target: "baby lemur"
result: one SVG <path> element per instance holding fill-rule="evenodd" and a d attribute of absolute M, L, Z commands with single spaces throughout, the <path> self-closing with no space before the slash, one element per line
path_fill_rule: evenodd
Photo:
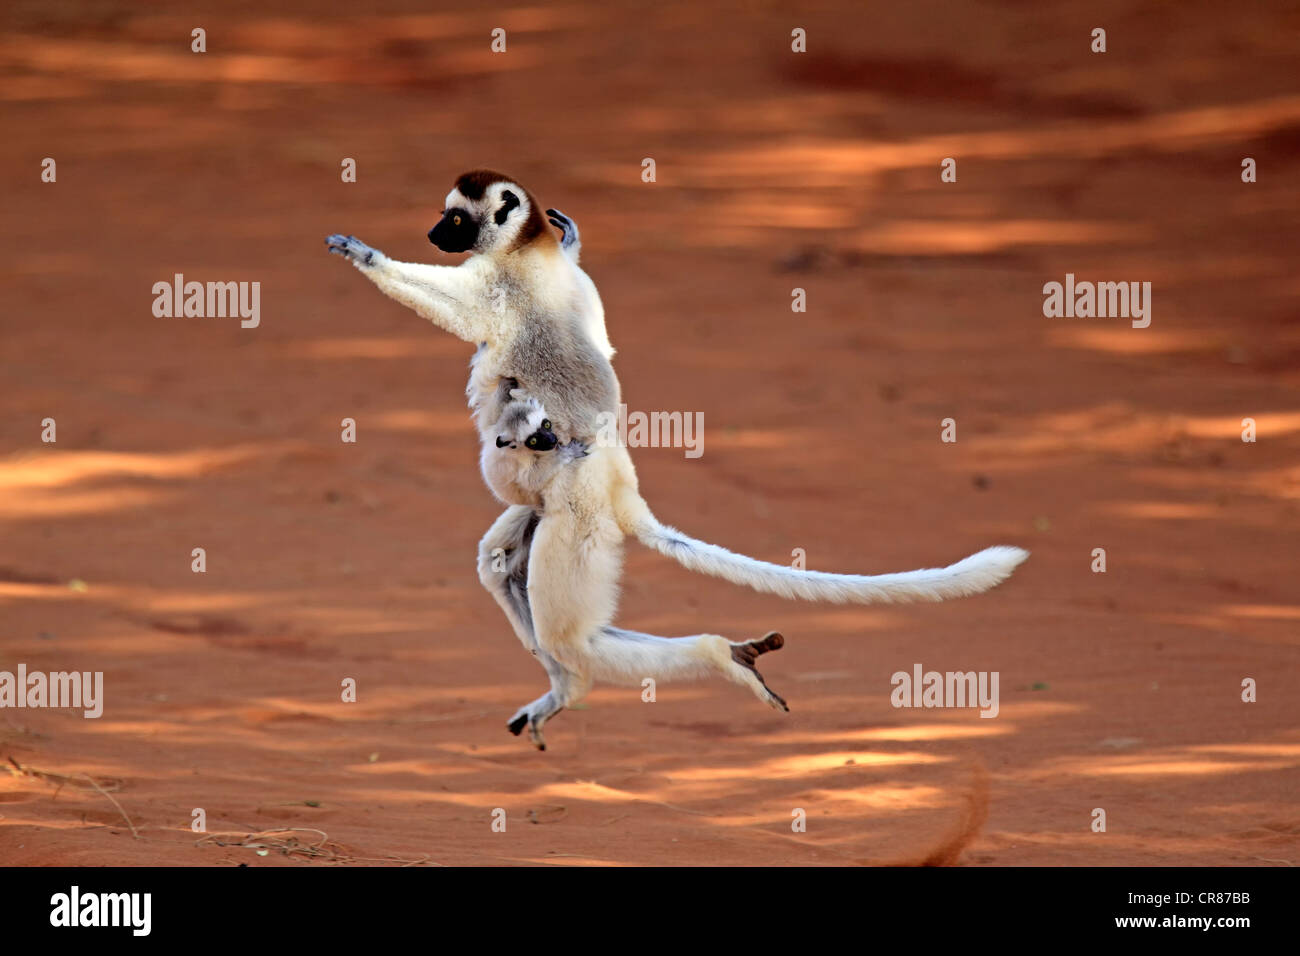
<path fill-rule="evenodd" d="M 587 454 L 588 445 L 577 438 L 562 444 L 553 430 L 553 424 L 538 401 L 524 395 L 513 380 L 506 380 L 501 386 L 514 396 L 501 406 L 501 415 L 491 430 L 496 433 L 495 441 L 482 443 L 480 461 L 482 475 L 490 490 L 502 503 L 525 505 L 541 513 L 543 506 L 543 493 L 557 467 Z"/>

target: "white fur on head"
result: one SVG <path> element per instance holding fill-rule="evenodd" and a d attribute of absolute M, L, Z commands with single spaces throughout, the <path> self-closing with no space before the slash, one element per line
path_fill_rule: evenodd
<path fill-rule="evenodd" d="M 513 402 L 506 406 L 497 427 L 501 438 L 523 446 L 526 438 L 543 428 L 543 423 L 547 421 L 547 414 L 540 402 L 530 396 Z"/>
<path fill-rule="evenodd" d="M 512 251 L 543 236 L 554 238 L 548 227 L 544 216 L 526 189 L 503 175 L 486 170 L 478 170 L 461 175 L 446 198 L 445 210 L 464 209 L 478 225 L 479 232 L 471 251 L 478 254 L 494 255 Z"/>

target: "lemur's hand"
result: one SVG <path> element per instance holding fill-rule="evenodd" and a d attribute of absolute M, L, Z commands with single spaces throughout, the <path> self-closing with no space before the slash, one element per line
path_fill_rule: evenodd
<path fill-rule="evenodd" d="M 573 439 L 568 442 L 558 446 L 557 451 L 561 460 L 568 462 L 587 456 L 589 453 L 589 445 L 577 439 Z"/>
<path fill-rule="evenodd" d="M 371 267 L 380 263 L 384 258 L 382 253 L 352 236 L 346 236 L 339 234 L 333 234 L 326 239 L 327 248 L 329 252 L 341 255 L 351 261 L 359 268 Z"/>

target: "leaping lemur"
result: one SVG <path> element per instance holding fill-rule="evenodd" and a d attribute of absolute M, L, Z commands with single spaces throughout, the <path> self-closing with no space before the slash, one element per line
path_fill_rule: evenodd
<path fill-rule="evenodd" d="M 555 713 L 585 696 L 596 679 L 615 681 L 700 677 L 718 672 L 750 687 L 762 700 L 784 709 L 785 703 L 768 689 L 752 665 L 758 654 L 781 647 L 780 634 L 740 643 L 713 635 L 668 639 L 612 627 L 626 533 L 690 568 L 788 598 L 861 603 L 936 601 L 980 593 L 1003 581 L 1028 554 L 1017 547 L 991 547 L 945 568 L 870 576 L 804 571 L 760 561 L 688 537 L 658 522 L 639 494 L 635 470 L 625 447 L 598 444 L 600 413 L 615 414 L 621 397 L 599 295 L 577 260 L 576 225 L 555 210 L 547 211 L 552 223 L 564 231 L 567 248 L 547 227 L 541 208 L 526 189 L 499 173 L 479 169 L 462 175 L 447 196 L 442 217 L 428 235 L 443 252 L 472 254 L 457 267 L 397 262 L 350 236 L 329 236 L 328 250 L 345 256 L 386 294 L 476 347 L 467 392 L 483 445 L 482 468 L 494 493 L 511 503 L 479 543 L 479 578 L 504 611 L 521 642 L 540 658 L 551 679 L 550 691 L 516 711 L 507 726 L 516 735 L 526 726 L 535 745 L 544 750 L 543 725 Z M 549 464 L 526 462 L 511 474 L 512 449 L 496 442 L 529 426 L 541 414 L 556 445 L 586 449 L 587 454 L 556 455 Z M 509 423 L 521 402 L 527 414 Z"/>

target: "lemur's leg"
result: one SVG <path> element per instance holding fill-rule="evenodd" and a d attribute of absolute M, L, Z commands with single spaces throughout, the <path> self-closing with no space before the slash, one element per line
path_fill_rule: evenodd
<path fill-rule="evenodd" d="M 783 637 L 773 632 L 758 640 L 734 643 L 718 635 L 704 634 L 681 638 L 664 638 L 612 627 L 622 555 L 622 536 L 612 518 L 599 511 L 584 514 L 581 509 L 566 507 L 544 514 L 534 535 L 528 578 L 531 608 L 538 645 L 571 671 L 591 679 L 638 685 L 647 677 L 659 680 L 701 678 L 716 675 L 749 688 L 758 698 L 776 709 L 788 710 L 784 700 L 768 688 L 754 665 L 758 655 L 783 647 Z"/>
<path fill-rule="evenodd" d="M 516 505 L 507 509 L 490 528 L 479 545 L 478 566 L 480 581 L 501 607 L 520 641 L 543 665 L 551 680 L 551 690 L 518 710 L 508 722 L 508 729 L 517 736 L 527 725 L 531 741 L 540 749 L 546 749 L 541 727 L 570 701 L 585 695 L 591 683 L 584 688 L 581 680 L 538 646 L 534 633 L 527 586 L 530 551 L 533 535 L 540 517 L 529 507 Z"/>
<path fill-rule="evenodd" d="M 524 505 L 512 505 L 494 522 L 479 543 L 477 564 L 480 582 L 501 607 L 517 636 L 527 649 L 536 654 L 537 644 L 534 635 L 526 585 L 531 541 L 539 517 L 532 508 Z"/>
<path fill-rule="evenodd" d="M 478 345 L 487 339 L 486 295 L 477 276 L 464 268 L 394 261 L 354 237 L 335 234 L 326 239 L 327 249 L 348 259 L 386 294 L 462 340 Z"/>
<path fill-rule="evenodd" d="M 572 259 L 576 264 L 579 260 L 581 245 L 580 235 L 576 222 L 561 212 L 555 209 L 547 209 L 546 213 L 550 223 L 561 231 L 562 235 L 560 242 L 562 248 Z"/>
<path fill-rule="evenodd" d="M 559 505 L 544 512 L 533 537 L 528 572 L 528 587 L 534 630 L 540 648 L 573 672 L 590 675 L 592 666 L 591 637 L 613 621 L 622 561 L 622 533 L 611 515 L 599 508 L 585 507 L 581 497 L 553 494 Z M 584 468 L 582 460 L 568 467 Z"/>
<path fill-rule="evenodd" d="M 677 638 L 667 638 L 606 626 L 591 639 L 591 673 L 594 678 L 620 684 L 639 684 L 647 678 L 656 680 L 691 679 L 719 676 L 748 688 L 762 701 L 779 710 L 789 711 L 786 701 L 767 686 L 754 664 L 758 656 L 781 648 L 785 642 L 781 634 L 773 631 L 759 639 L 745 642 L 732 642 L 718 635 L 706 634 Z"/>
<path fill-rule="evenodd" d="M 508 723 L 508 729 L 517 736 L 527 726 L 531 742 L 540 750 L 547 750 L 542 730 L 547 721 L 569 705 L 582 699 L 590 691 L 592 682 L 589 678 L 584 678 L 560 667 L 559 674 L 552 672 L 552 689 L 541 697 L 520 708 Z"/>

